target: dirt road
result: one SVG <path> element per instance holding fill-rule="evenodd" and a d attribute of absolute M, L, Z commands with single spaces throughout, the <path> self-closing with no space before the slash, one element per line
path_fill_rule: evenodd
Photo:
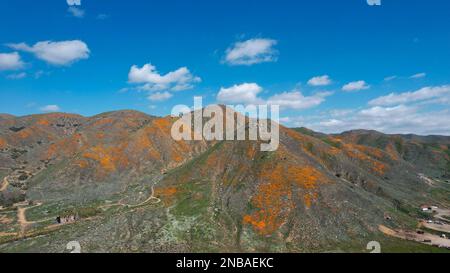
<path fill-rule="evenodd" d="M 433 245 L 440 246 L 448 248 L 450 248 L 450 240 L 442 238 L 436 235 L 426 233 L 422 234 L 418 234 L 417 232 L 400 230 L 394 230 L 380 224 L 379 229 L 380 231 L 389 236 L 395 237 L 401 239 L 414 241 L 429 245 Z"/>
<path fill-rule="evenodd" d="M 421 222 L 421 225 L 426 228 L 437 231 L 446 233 L 450 233 L 450 225 L 446 224 L 439 225 L 439 224 L 423 222 Z"/>
<path fill-rule="evenodd" d="M 450 217 L 450 211 L 449 209 L 445 209 L 439 208 L 434 210 L 436 211 L 436 215 L 434 215 L 435 218 L 445 222 L 450 223 L 450 220 L 444 217 Z"/>
<path fill-rule="evenodd" d="M 429 223 L 425 221 L 421 221 L 420 224 L 422 226 L 429 229 L 434 230 L 439 232 L 450 233 L 450 224 L 446 224 L 442 223 L 442 222 L 449 223 L 450 223 L 450 221 L 444 217 L 450 217 L 450 210 L 446 209 L 438 208 L 439 209 L 434 209 L 435 213 L 434 218 L 440 221 L 441 221 L 441 224 L 434 223 Z"/>
<path fill-rule="evenodd" d="M 28 221 L 26 217 L 26 211 L 29 209 L 41 206 L 43 204 L 41 203 L 36 204 L 36 205 L 28 207 L 18 207 L 17 210 L 17 220 L 20 226 L 21 230 L 21 235 L 25 234 L 26 228 L 30 225 L 40 222 L 43 222 L 49 220 L 47 219 L 39 221 Z"/>

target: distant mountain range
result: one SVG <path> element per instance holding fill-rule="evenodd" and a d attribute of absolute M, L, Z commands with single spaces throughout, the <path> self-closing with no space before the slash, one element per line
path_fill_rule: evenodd
<path fill-rule="evenodd" d="M 151 116 L 135 111 L 116 111 L 88 117 L 78 115 L 57 113 L 19 117 L 0 115 L 0 178 L 3 182 L 0 198 L 0 252 L 15 251 L 63 252 L 67 242 L 77 239 L 86 252 L 206 252 L 282 252 L 365 251 L 366 243 L 376 239 L 393 251 L 416 247 L 405 241 L 387 237 L 379 231 L 379 226 L 414 230 L 421 215 L 418 208 L 425 203 L 445 207 L 450 206 L 450 136 L 387 135 L 376 131 L 359 130 L 330 135 L 315 132 L 305 128 L 292 129 L 280 126 L 280 148 L 275 152 L 260 152 L 258 143 L 253 141 L 174 141 L 169 133 L 176 118 Z M 72 214 L 76 216 L 71 223 L 57 225 L 54 219 Z"/>

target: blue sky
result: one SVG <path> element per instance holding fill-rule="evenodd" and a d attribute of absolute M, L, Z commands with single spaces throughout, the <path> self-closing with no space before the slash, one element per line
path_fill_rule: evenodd
<path fill-rule="evenodd" d="M 203 96 L 205 103 L 280 103 L 282 122 L 288 126 L 304 126 L 324 132 L 338 132 L 356 128 L 374 129 L 390 133 L 450 134 L 450 2 L 445 0 L 381 0 L 381 6 L 369 6 L 365 0 L 333 1 L 329 0 L 291 1 L 248 0 L 204 1 L 81 0 L 81 6 L 74 0 L 31 1 L 27 0 L 0 0 L 0 112 L 21 115 L 54 111 L 77 113 L 87 116 L 118 109 L 134 109 L 154 115 L 168 115 L 175 104 L 193 104 L 193 96 Z"/>

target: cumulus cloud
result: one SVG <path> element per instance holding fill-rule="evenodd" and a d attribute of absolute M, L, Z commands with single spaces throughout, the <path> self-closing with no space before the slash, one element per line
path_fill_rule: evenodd
<path fill-rule="evenodd" d="M 226 50 L 225 63 L 232 65 L 251 65 L 266 62 L 272 62 L 277 61 L 278 51 L 274 47 L 277 43 L 277 41 L 272 39 L 266 39 L 261 38 L 257 39 L 252 39 L 241 42 L 237 42 L 230 47 Z"/>
<path fill-rule="evenodd" d="M 24 63 L 21 59 L 20 55 L 16 52 L 11 52 L 13 53 L 0 53 L 0 71 L 5 70 L 17 70 L 23 68 L 25 64 Z"/>
<path fill-rule="evenodd" d="M 386 133 L 394 133 L 407 134 L 412 133 L 422 135 L 429 135 L 434 134 L 445 135 L 449 135 L 450 129 L 450 110 L 430 111 L 416 107 L 401 105 L 390 107 L 384 107 L 378 106 L 356 111 L 344 117 L 336 118 L 330 117 L 318 119 L 306 120 L 302 125 L 315 130 L 327 133 L 339 133 L 343 131 L 358 129 L 368 129 L 380 131 Z"/>
<path fill-rule="evenodd" d="M 244 84 L 235 85 L 231 87 L 227 88 L 221 88 L 217 96 L 217 100 L 222 103 L 237 104 L 258 104 L 262 102 L 262 99 L 258 98 L 258 94 L 262 91 L 262 87 L 255 83 L 242 83 Z"/>
<path fill-rule="evenodd" d="M 68 8 L 67 11 L 71 16 L 78 18 L 83 18 L 85 15 L 85 11 L 83 9 L 73 6 L 72 6 Z"/>
<path fill-rule="evenodd" d="M 403 105 L 396 105 L 398 106 L 390 107 L 385 107 L 377 106 L 370 108 L 362 110 L 359 113 L 360 115 L 365 117 L 382 118 L 386 118 L 410 114 L 415 113 L 416 109 L 416 108 Z"/>
<path fill-rule="evenodd" d="M 330 133 L 339 133 L 343 131 L 358 129 L 367 129 L 380 131 L 386 133 L 391 133 L 429 135 L 450 135 L 450 108 L 441 106 L 450 104 L 450 85 L 442 85 L 444 86 L 426 87 L 422 88 L 416 91 L 400 93 L 392 93 L 386 96 L 382 96 L 369 102 L 367 107 L 362 109 L 337 109 L 306 117 L 290 117 L 289 122 L 289 126 L 304 126 L 321 132 Z"/>
<path fill-rule="evenodd" d="M 369 89 L 370 87 L 365 81 L 361 80 L 359 81 L 351 82 L 347 84 L 342 87 L 342 90 L 348 92 L 364 90 Z"/>
<path fill-rule="evenodd" d="M 149 100 L 152 101 L 164 101 L 170 99 L 173 95 L 171 93 L 167 92 L 155 92 L 157 93 L 150 94 L 148 97 Z"/>
<path fill-rule="evenodd" d="M 332 82 L 328 75 L 325 75 L 321 76 L 317 76 L 312 78 L 308 81 L 308 85 L 313 86 L 326 86 L 331 84 Z"/>
<path fill-rule="evenodd" d="M 322 92 L 309 96 L 304 96 L 300 91 L 296 90 L 291 92 L 284 92 L 280 94 L 277 94 L 271 97 L 266 102 L 271 105 L 279 105 L 281 109 L 286 109 L 301 110 L 308 109 L 319 105 L 324 102 L 326 97 L 331 95 L 331 92 Z"/>
<path fill-rule="evenodd" d="M 72 40 L 70 41 L 61 41 L 57 42 L 49 41 L 44 41 L 38 42 L 34 45 L 30 46 L 25 43 L 13 44 L 8 44 L 8 46 L 14 49 L 32 53 L 38 58 L 50 64 L 58 66 L 66 66 L 71 64 L 80 60 L 89 58 L 90 51 L 87 45 L 83 41 L 77 40 Z"/>
<path fill-rule="evenodd" d="M 59 106 L 57 105 L 47 105 L 45 106 L 40 108 L 40 111 L 45 112 L 57 112 L 61 110 Z"/>
<path fill-rule="evenodd" d="M 392 93 L 388 95 L 379 97 L 369 102 L 369 105 L 376 106 L 384 106 L 400 104 L 404 104 L 435 99 L 445 96 L 450 96 L 450 85 L 443 85 L 445 86 L 429 87 L 425 87 L 413 92 L 396 93 Z"/>
<path fill-rule="evenodd" d="M 129 83 L 143 84 L 137 88 L 140 90 L 151 91 L 159 91 L 163 90 L 180 91 L 189 89 L 193 89 L 195 83 L 201 82 L 200 78 L 193 75 L 191 73 L 186 67 L 182 67 L 174 71 L 168 73 L 164 75 L 161 75 L 152 64 L 149 63 L 140 68 L 134 64 L 131 68 L 128 75 L 128 79 Z"/>
<path fill-rule="evenodd" d="M 255 83 L 242 83 L 244 84 L 235 85 L 228 88 L 221 88 L 217 96 L 217 101 L 221 103 L 236 104 L 258 104 L 279 105 L 282 109 L 305 110 L 317 106 L 324 102 L 326 97 L 332 94 L 331 92 L 320 92 L 310 96 L 305 96 L 298 90 L 297 90 L 275 94 L 267 99 L 264 99 L 258 96 L 264 89 Z"/>
<path fill-rule="evenodd" d="M 427 74 L 425 73 L 420 73 L 410 76 L 411 79 L 417 79 L 426 77 Z"/>

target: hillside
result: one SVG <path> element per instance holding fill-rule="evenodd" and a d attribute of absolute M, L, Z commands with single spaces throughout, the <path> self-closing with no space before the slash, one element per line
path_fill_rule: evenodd
<path fill-rule="evenodd" d="M 260 152 L 258 143 L 249 141 L 174 141 L 170 135 L 171 126 L 176 119 L 171 117 L 155 117 L 133 111 L 117 111 L 90 117 L 61 113 L 16 117 L 8 115 L 0 115 L 0 177 L 3 181 L 0 199 L 0 251 L 28 251 L 63 252 L 67 242 L 77 238 L 85 251 L 100 252 L 202 252 L 207 251 L 220 252 L 237 251 L 254 252 L 279 251 L 302 252 L 341 251 L 364 251 L 367 242 L 376 239 L 398 248 L 410 242 L 388 238 L 379 231 L 380 225 L 395 229 L 415 229 L 420 215 L 419 206 L 429 203 L 444 208 L 450 208 L 450 137 L 439 136 L 387 135 L 373 131 L 351 131 L 336 135 L 326 135 L 303 128 L 295 129 L 280 127 L 280 148 L 275 152 Z M 55 225 L 56 216 L 77 215 L 77 220 L 63 225 Z"/>

